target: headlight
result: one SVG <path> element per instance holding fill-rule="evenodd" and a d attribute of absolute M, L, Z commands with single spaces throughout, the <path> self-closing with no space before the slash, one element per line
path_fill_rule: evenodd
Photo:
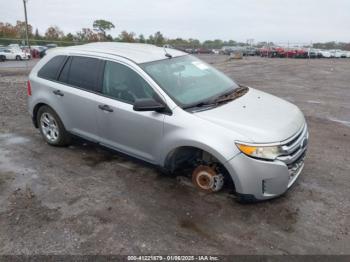
<path fill-rule="evenodd" d="M 239 143 L 236 142 L 236 145 L 241 152 L 247 155 L 252 157 L 264 159 L 273 160 L 282 153 L 283 153 L 281 147 L 279 146 L 270 146 L 250 145 Z"/>

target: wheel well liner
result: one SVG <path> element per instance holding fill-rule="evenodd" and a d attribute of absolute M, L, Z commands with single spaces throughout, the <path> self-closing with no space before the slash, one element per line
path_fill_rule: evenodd
<path fill-rule="evenodd" d="M 164 164 L 164 168 L 167 172 L 172 173 L 178 168 L 186 166 L 189 162 L 196 163 L 197 159 L 201 158 L 204 162 L 212 160 L 214 163 L 218 163 L 220 166 L 220 168 L 223 172 L 225 178 L 229 180 L 229 183 L 232 183 L 233 188 L 235 188 L 233 179 L 224 165 L 219 159 L 212 154 L 200 148 L 191 146 L 182 146 L 177 148 L 176 148 L 169 152 L 165 160 Z"/>

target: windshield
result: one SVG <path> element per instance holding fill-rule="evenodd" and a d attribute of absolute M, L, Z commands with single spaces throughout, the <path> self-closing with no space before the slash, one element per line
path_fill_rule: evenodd
<path fill-rule="evenodd" d="M 237 88 L 238 86 L 235 82 L 225 75 L 209 65 L 194 57 L 189 55 L 179 57 L 141 64 L 141 66 L 158 84 L 177 104 L 183 107 L 187 107 L 193 105 L 212 99 Z"/>

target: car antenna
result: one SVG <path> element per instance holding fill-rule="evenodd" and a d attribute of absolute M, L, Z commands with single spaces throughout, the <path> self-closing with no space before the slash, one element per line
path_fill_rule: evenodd
<path fill-rule="evenodd" d="M 163 49 L 164 47 L 165 56 L 169 58 L 170 60 L 172 57 L 172 55 L 167 52 L 166 47 L 164 44 Z"/>

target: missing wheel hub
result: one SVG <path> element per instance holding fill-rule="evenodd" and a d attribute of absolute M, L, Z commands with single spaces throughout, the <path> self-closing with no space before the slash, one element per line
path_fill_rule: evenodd
<path fill-rule="evenodd" d="M 203 191 L 210 192 L 216 192 L 222 189 L 222 188 L 224 184 L 224 176 L 221 174 L 217 174 L 217 172 L 212 168 L 208 166 L 200 165 L 193 171 L 192 176 L 192 181 L 195 186 Z"/>

